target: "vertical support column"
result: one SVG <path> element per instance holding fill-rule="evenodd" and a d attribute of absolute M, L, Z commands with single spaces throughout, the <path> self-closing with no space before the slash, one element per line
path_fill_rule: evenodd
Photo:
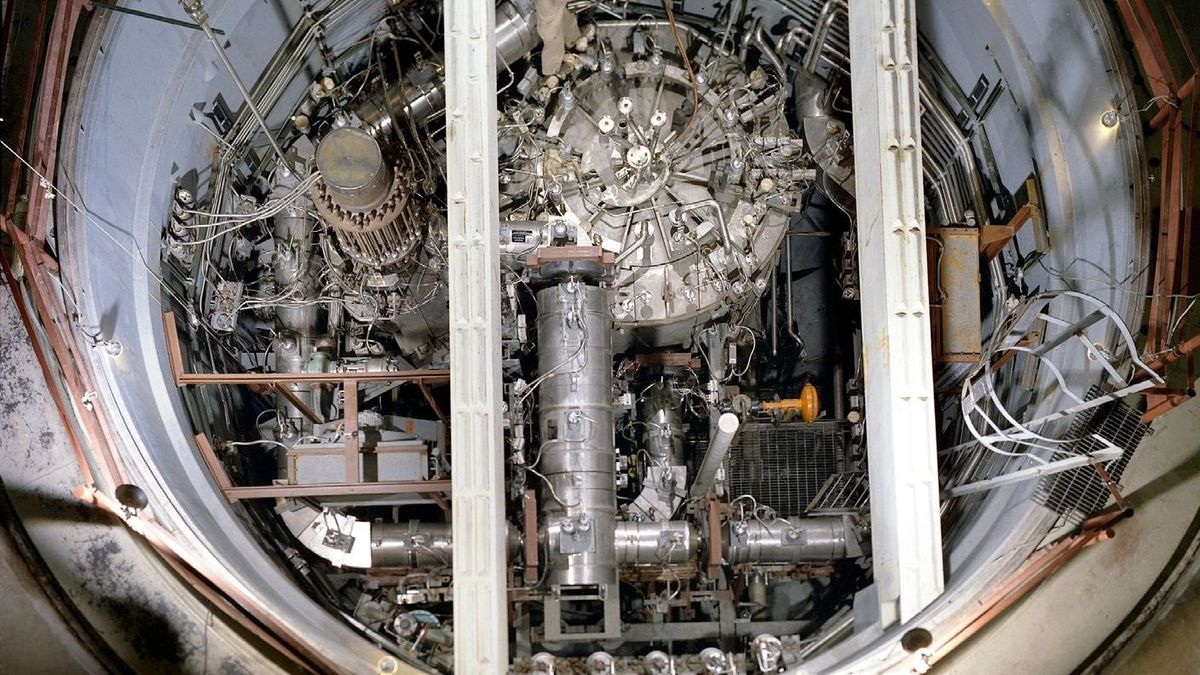
<path fill-rule="evenodd" d="M 918 99 L 917 39 L 914 0 L 855 0 L 849 8 L 859 254 L 862 273 L 861 297 L 874 576 L 882 626 L 910 619 L 944 591 L 939 508 L 926 253 Z"/>
<path fill-rule="evenodd" d="M 496 110 L 497 106 L 493 0 L 445 0 L 446 56 L 449 270 L 451 341 L 451 421 L 455 442 L 452 482 L 453 494 L 455 673 L 504 672 L 507 668 L 506 533 L 503 492 L 504 460 L 501 418 L 502 399 L 500 357 L 499 226 Z"/>
<path fill-rule="evenodd" d="M 358 420 L 358 391 L 357 380 L 348 380 L 343 383 L 343 392 L 344 430 L 345 440 L 344 451 L 345 483 L 356 483 L 360 481 L 359 461 L 360 457 L 360 450 Z"/>

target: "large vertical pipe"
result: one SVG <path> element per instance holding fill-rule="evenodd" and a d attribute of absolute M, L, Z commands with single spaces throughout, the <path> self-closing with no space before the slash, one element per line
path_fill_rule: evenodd
<path fill-rule="evenodd" d="M 611 319 L 604 289 L 576 281 L 569 281 L 541 290 L 538 294 L 539 414 L 541 448 L 538 470 L 547 479 L 541 501 L 544 526 L 549 546 L 547 583 L 552 586 L 607 585 L 617 583 L 615 541 L 616 503 L 611 372 L 612 368 Z"/>
<path fill-rule="evenodd" d="M 314 221 L 308 214 L 308 199 L 302 194 L 273 219 L 274 252 L 272 266 L 275 284 L 278 290 L 290 289 L 290 296 L 300 302 L 275 308 L 276 339 L 274 344 L 275 370 L 281 373 L 301 373 L 312 353 L 321 322 L 321 308 L 317 303 L 305 304 L 301 302 L 316 298 L 316 275 L 312 266 Z M 277 419 L 276 426 L 280 440 L 289 444 L 299 439 L 311 424 L 299 410 L 282 396 L 276 396 Z M 311 400 L 312 386 L 305 383 L 287 383 L 286 387 L 315 409 L 320 408 Z M 291 188 L 279 185 L 273 192 L 272 197 L 283 197 Z M 279 463 L 281 477 L 286 477 L 286 456 L 280 452 Z"/>

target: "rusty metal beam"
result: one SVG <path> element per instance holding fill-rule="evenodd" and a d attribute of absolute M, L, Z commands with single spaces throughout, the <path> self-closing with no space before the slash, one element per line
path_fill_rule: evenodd
<path fill-rule="evenodd" d="M 357 483 L 360 479 L 360 469 L 359 462 L 360 448 L 358 434 L 358 392 L 357 381 L 346 381 L 343 385 L 343 431 L 345 438 L 344 454 L 345 466 L 345 480 L 347 484 Z"/>
<path fill-rule="evenodd" d="M 86 474 L 94 478 L 101 478 L 113 485 L 126 482 L 123 468 L 113 455 L 109 443 L 111 436 L 107 418 L 99 401 L 94 399 L 95 388 L 92 383 L 85 357 L 79 353 L 71 322 L 50 278 L 50 273 L 34 252 L 34 240 L 28 239 L 25 245 L 18 245 L 13 248 L 25 272 L 25 279 L 36 317 L 44 329 L 45 338 L 50 346 L 57 369 L 51 368 L 48 360 L 42 369 L 53 391 L 57 382 L 61 381 L 66 394 L 60 411 L 64 416 L 64 424 L 69 427 L 76 420 L 82 428 L 88 443 L 97 454 L 99 475 Z M 0 216 L 0 223 L 7 223 L 9 228 L 14 227 L 6 216 Z M 36 344 L 41 337 L 32 331 L 29 338 Z M 29 327 L 34 326 L 33 315 L 29 315 Z M 18 305 L 22 305 L 20 294 L 15 294 Z M 81 469 L 88 471 L 84 464 Z"/>
<path fill-rule="evenodd" d="M 434 480 L 432 481 L 408 481 L 357 483 L 328 483 L 291 485 L 245 486 L 234 487 L 224 490 L 226 497 L 232 502 L 241 500 L 310 497 L 327 497 L 408 494 L 442 494 L 451 492 L 451 480 Z"/>
<path fill-rule="evenodd" d="M 421 381 L 417 383 L 420 390 L 427 402 L 430 406 L 438 419 L 447 426 L 447 434 L 449 431 L 449 420 L 445 413 L 434 397 L 426 381 Z"/>
<path fill-rule="evenodd" d="M 1175 10 L 1171 0 L 1161 0 L 1161 4 L 1173 29 L 1180 38 L 1180 43 L 1184 53 L 1193 71 L 1200 67 L 1195 53 L 1188 38 L 1191 31 L 1182 24 Z"/>
<path fill-rule="evenodd" d="M 323 423 L 324 419 L 309 407 L 296 393 L 286 386 L 279 386 L 275 384 L 270 384 L 269 388 L 282 396 L 305 417 L 311 422 L 315 424 Z"/>
<path fill-rule="evenodd" d="M 30 126 L 29 121 L 34 113 L 33 102 L 39 71 L 38 64 L 35 60 L 30 63 L 23 90 L 23 98 L 17 131 L 13 146 L 19 152 L 24 151 Z M 10 174 L 8 187 L 3 204 L 3 215 L 11 216 L 16 206 L 18 194 L 21 183 L 21 177 L 25 172 L 17 159 L 13 158 L 11 165 L 13 169 Z M 32 44 L 41 45 L 46 41 L 47 16 L 51 4 L 50 0 L 40 0 L 39 15 L 35 23 L 35 33 Z M 10 9 L 14 8 L 16 3 L 10 3 Z"/>
<path fill-rule="evenodd" d="M 538 515 L 536 493 L 532 490 L 525 490 L 523 494 L 524 534 L 524 580 L 531 585 L 539 579 L 539 546 L 537 532 Z"/>
<path fill-rule="evenodd" d="M 89 464 L 86 459 L 80 439 L 76 433 L 75 425 L 71 423 L 71 409 L 64 397 L 64 393 L 58 384 L 57 378 L 53 377 L 51 365 L 42 343 L 36 336 L 33 320 L 28 311 L 26 304 L 22 301 L 20 287 L 12 272 L 8 259 L 4 254 L 0 252 L 0 269 L 13 296 L 13 300 L 28 335 L 37 360 L 45 377 L 49 391 L 61 418 L 83 479 L 88 484 L 94 484 L 94 478 Z"/>
<path fill-rule="evenodd" d="M 979 228 L 979 248 L 985 259 L 989 261 L 995 258 L 1008 243 L 1019 232 L 1022 227 L 1038 213 L 1037 208 L 1034 204 L 1029 203 L 1021 206 L 1010 221 L 1003 225 L 984 225 Z"/>
<path fill-rule="evenodd" d="M 1142 415 L 1141 419 L 1142 423 L 1147 424 L 1151 422 L 1158 417 L 1185 403 L 1193 397 L 1185 392 L 1180 394 L 1158 395 L 1153 398 L 1147 396 L 1147 409 Z"/>
<path fill-rule="evenodd" d="M 405 381 L 419 384 L 448 382 L 450 377 L 449 371 L 444 369 L 422 369 L 399 371 L 308 373 L 189 373 L 184 366 L 174 313 L 167 311 L 163 316 L 169 361 L 177 386 L 223 384 L 265 385 L 275 387 L 282 393 L 284 388 L 276 385 L 288 383 L 339 383 L 373 381 Z"/>
<path fill-rule="evenodd" d="M 1181 242 L 1181 208 L 1183 171 L 1184 135 L 1181 131 L 1182 114 L 1176 109 L 1171 115 L 1171 120 L 1163 132 L 1163 147 L 1159 229 L 1152 294 L 1149 312 L 1146 350 L 1150 353 L 1157 353 L 1167 348 L 1166 342 L 1172 296 L 1178 287 L 1178 264 Z"/>
<path fill-rule="evenodd" d="M 1152 129 L 1158 129 L 1170 120 L 1171 114 L 1175 108 L 1173 105 L 1162 105 L 1150 121 L 1150 125 Z M 1180 101 L 1187 100 L 1193 92 L 1196 84 L 1197 73 L 1193 73 L 1174 95 L 1175 101 Z"/>
<path fill-rule="evenodd" d="M 77 0 L 68 0 L 59 3 L 56 9 L 41 71 L 42 84 L 38 93 L 31 159 L 31 164 L 42 176 L 53 177 L 56 169 L 58 138 L 69 59 L 75 30 L 83 7 L 91 8 L 89 2 Z M 29 190 L 29 207 L 28 230 L 33 239 L 40 242 L 46 239 L 51 221 L 52 200 L 38 190 Z"/>
<path fill-rule="evenodd" d="M 926 661 L 931 665 L 941 660 L 1027 594 L 1086 547 L 1098 541 L 1103 541 L 1116 536 L 1112 526 L 1127 516 L 1127 512 L 1123 510 L 1097 517 L 1085 522 L 1078 533 L 1071 535 L 1032 555 L 1017 572 L 1000 584 L 989 596 L 979 603 L 980 611 L 958 631 L 934 649 Z"/>
<path fill-rule="evenodd" d="M 1165 353 L 1161 354 L 1155 358 L 1146 362 L 1147 368 L 1157 372 L 1161 372 L 1166 367 L 1182 358 L 1189 356 L 1200 348 L 1200 334 L 1198 334 L 1171 348 Z"/>
<path fill-rule="evenodd" d="M 437 369 L 419 369 L 415 370 L 384 372 L 332 373 L 184 373 L 179 379 L 181 385 L 244 384 L 260 384 L 277 385 L 287 383 L 334 383 L 374 381 L 403 381 L 417 383 L 440 383 L 449 381 L 449 371 Z"/>
<path fill-rule="evenodd" d="M 1128 30 L 1146 78 L 1147 86 L 1155 96 L 1171 97 L 1177 88 L 1176 84 L 1160 33 L 1144 0 L 1118 0 L 1117 6 L 1123 22 Z"/>
<path fill-rule="evenodd" d="M 197 434 L 193 437 L 202 458 L 219 489 L 225 492 L 232 488 L 232 485 L 223 464 L 217 456 L 207 436 L 203 434 Z"/>

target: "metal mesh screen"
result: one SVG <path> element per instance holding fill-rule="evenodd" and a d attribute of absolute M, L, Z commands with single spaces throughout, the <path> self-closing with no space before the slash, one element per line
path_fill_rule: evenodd
<path fill-rule="evenodd" d="M 809 514 L 830 514 L 864 512 L 869 509 L 869 480 L 867 471 L 853 471 L 830 476 L 823 485 L 808 507 Z"/>
<path fill-rule="evenodd" d="M 760 504 L 771 507 L 784 516 L 803 514 L 826 480 L 844 468 L 844 423 L 827 421 L 811 423 L 785 423 L 781 424 L 752 422 L 744 425 L 726 461 L 725 472 L 728 490 L 732 497 L 749 494 Z"/>
<path fill-rule="evenodd" d="M 1148 427 L 1141 423 L 1139 412 L 1120 401 L 1114 400 L 1082 413 L 1074 419 L 1066 438 L 1078 439 L 1068 446 L 1073 455 L 1098 451 L 1105 447 L 1093 434 L 1099 435 L 1124 451 L 1121 457 L 1103 464 L 1114 482 L 1118 483 L 1127 465 Z M 1048 476 L 1040 482 L 1035 500 L 1064 516 L 1067 521 L 1077 523 L 1100 510 L 1107 502 L 1111 494 L 1095 468 L 1088 466 Z M 1104 392 L 1097 387 L 1092 387 L 1086 397 L 1088 401 L 1103 396 Z"/>

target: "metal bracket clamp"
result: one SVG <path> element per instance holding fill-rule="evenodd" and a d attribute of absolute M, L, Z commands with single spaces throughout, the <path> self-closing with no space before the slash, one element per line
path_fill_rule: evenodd
<path fill-rule="evenodd" d="M 871 494 L 873 561 L 881 627 L 912 618 L 938 596 L 944 589 L 930 332 L 918 98 L 917 38 L 915 4 L 912 0 L 863 0 L 849 4 L 849 23 L 855 141 L 855 184 L 861 289 L 862 331 Z"/>
<path fill-rule="evenodd" d="M 600 641 L 620 639 L 622 634 L 621 628 L 619 592 L 616 583 L 591 587 L 555 587 L 554 592 L 544 600 L 544 641 L 548 643 Z M 602 607 L 603 624 L 590 626 L 564 626 L 562 615 L 562 605 L 563 601 L 597 603 Z"/>
<path fill-rule="evenodd" d="M 558 527 L 560 532 L 559 541 L 559 549 L 562 554 L 570 554 L 592 552 L 596 550 L 595 531 L 589 518 L 585 517 L 569 518 L 560 520 Z"/>

